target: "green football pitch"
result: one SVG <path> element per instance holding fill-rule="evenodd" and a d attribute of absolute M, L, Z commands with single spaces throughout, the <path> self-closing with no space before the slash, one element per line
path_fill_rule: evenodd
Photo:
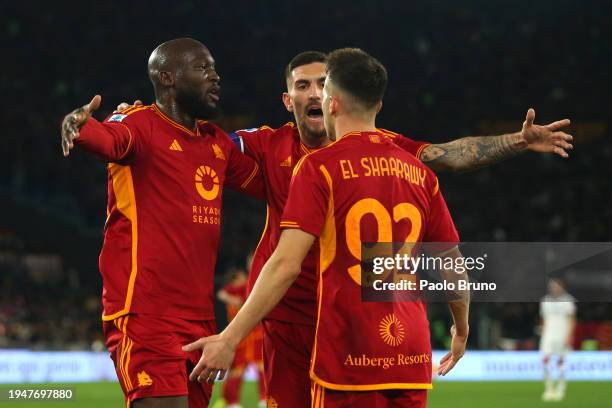
<path fill-rule="evenodd" d="M 491 408 L 517 408 L 522 407 L 535 408 L 540 407 L 557 408 L 570 407 L 591 408 L 612 407 L 612 382 L 572 382 L 568 384 L 566 398 L 561 402 L 541 402 L 542 383 L 536 382 L 437 382 L 429 395 L 429 408 Z M 49 384 L 50 388 L 71 387 L 74 391 L 74 400 L 66 402 L 18 402 L 6 400 L 7 390 L 13 388 L 28 388 L 43 389 L 43 385 L 0 385 L 3 394 L 0 400 L 0 407 L 31 408 L 48 408 L 77 407 L 100 408 L 125 406 L 118 383 L 101 382 L 99 383 L 62 384 Z M 255 383 L 245 383 L 242 392 L 242 404 L 244 408 L 257 407 L 257 388 Z M 217 396 L 220 390 L 216 387 L 210 407 L 221 408 L 226 405 Z"/>

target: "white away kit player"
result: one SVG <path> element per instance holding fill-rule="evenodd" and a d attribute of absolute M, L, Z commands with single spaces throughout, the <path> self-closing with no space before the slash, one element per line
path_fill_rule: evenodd
<path fill-rule="evenodd" d="M 548 293 L 542 300 L 540 304 L 540 314 L 543 322 L 540 346 L 540 350 L 543 355 L 545 390 L 542 396 L 543 401 L 558 401 L 564 398 L 566 386 L 565 367 L 565 355 L 571 348 L 575 322 L 575 299 L 567 293 L 557 280 L 551 279 L 548 286 Z M 554 357 L 556 357 L 557 367 L 557 382 L 553 381 L 553 372 Z"/>

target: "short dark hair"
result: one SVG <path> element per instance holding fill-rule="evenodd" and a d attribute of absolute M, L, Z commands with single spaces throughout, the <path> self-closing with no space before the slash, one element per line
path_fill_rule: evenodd
<path fill-rule="evenodd" d="M 298 54 L 292 59 L 286 67 L 285 72 L 285 79 L 289 79 L 293 70 L 298 67 L 309 64 L 318 62 L 323 63 L 327 63 L 327 56 L 325 53 L 318 51 L 306 51 Z"/>
<path fill-rule="evenodd" d="M 339 87 L 354 97 L 356 101 L 368 109 L 372 108 L 381 101 L 386 90 L 388 79 L 387 71 L 382 63 L 361 49 L 355 48 L 344 48 L 333 51 L 328 55 L 327 66 L 327 76 Z"/>

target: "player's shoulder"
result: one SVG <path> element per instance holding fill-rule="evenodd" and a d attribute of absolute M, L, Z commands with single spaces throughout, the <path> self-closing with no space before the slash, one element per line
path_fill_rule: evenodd
<path fill-rule="evenodd" d="M 415 138 L 410 136 L 383 128 L 376 128 L 379 133 L 380 133 L 386 138 L 392 141 L 393 141 L 399 138 L 404 139 L 421 144 L 425 145 L 429 145 L 431 143 L 424 141 L 415 139 Z"/>
<path fill-rule="evenodd" d="M 295 125 L 291 122 L 287 122 L 282 126 L 275 128 L 265 125 L 257 127 L 245 129 L 239 129 L 232 132 L 228 135 L 231 139 L 241 151 L 245 151 L 245 144 L 249 145 L 249 149 L 262 150 L 260 149 L 267 150 L 271 145 L 278 146 L 284 142 L 286 144 L 295 139 Z"/>
<path fill-rule="evenodd" d="M 379 128 L 375 128 L 384 136 L 392 140 L 398 137 L 406 137 L 402 135 L 402 134 L 388 130 L 389 129 Z"/>
<path fill-rule="evenodd" d="M 206 120 L 198 120 L 197 125 L 201 133 L 217 137 L 225 138 L 229 138 L 228 134 L 220 127 L 214 123 Z"/>
<path fill-rule="evenodd" d="M 404 139 L 419 143 L 421 143 L 401 133 L 398 133 L 387 129 L 381 128 L 376 128 L 379 133 L 386 139 L 391 142 L 395 143 L 396 139 Z"/>
<path fill-rule="evenodd" d="M 406 150 L 400 146 L 394 143 L 390 143 L 391 148 L 394 149 L 395 154 L 399 155 L 404 161 L 419 168 L 423 170 L 432 176 L 436 176 L 434 171 L 429 167 L 421 161 L 419 157 L 421 149 L 416 153 L 416 155 L 411 152 Z M 423 145 L 423 147 L 427 145 Z"/>
<path fill-rule="evenodd" d="M 428 191 L 430 191 L 433 198 L 440 190 L 440 184 L 436 173 L 431 168 L 426 165 L 417 157 L 412 153 L 403 149 L 395 143 L 388 143 L 386 147 L 390 156 L 401 161 L 409 166 L 408 168 L 415 169 L 408 171 L 413 171 L 423 175 L 424 185 Z"/>
<path fill-rule="evenodd" d="M 234 142 L 230 134 L 229 134 L 219 126 L 212 122 L 204 120 L 199 120 L 197 123 L 198 128 L 202 136 L 210 137 L 215 140 L 215 144 L 219 144 L 225 150 L 229 149 Z"/>
<path fill-rule="evenodd" d="M 299 173 L 313 173 L 323 165 L 324 166 L 328 156 L 322 152 L 328 149 L 326 147 L 309 153 L 301 157 L 296 163 L 293 169 L 293 174 L 294 176 Z"/>
<path fill-rule="evenodd" d="M 544 305 L 553 301 L 555 299 L 550 295 L 548 294 L 541 298 L 540 302 L 543 306 Z"/>
<path fill-rule="evenodd" d="M 562 304 L 567 305 L 576 302 L 576 300 L 571 294 L 567 293 L 566 293 L 559 296 L 553 296 L 549 294 L 545 295 L 540 302 L 545 303 L 549 303 Z"/>
<path fill-rule="evenodd" d="M 568 293 L 567 293 L 563 295 L 563 302 L 564 302 L 569 306 L 571 306 L 578 300 Z"/>
<path fill-rule="evenodd" d="M 408 151 L 420 160 L 422 152 L 432 143 L 424 140 L 415 139 L 414 137 L 392 131 L 382 128 L 377 128 L 378 131 L 387 139 L 391 142 L 398 145 L 404 150 Z"/>
<path fill-rule="evenodd" d="M 268 127 L 268 131 L 275 135 L 293 135 L 296 130 L 296 126 L 293 122 L 289 121 L 284 124 L 283 125 L 273 129 Z"/>
<path fill-rule="evenodd" d="M 270 137 L 288 134 L 293 134 L 295 127 L 294 122 L 288 122 L 283 125 L 275 128 L 267 125 L 262 125 L 258 127 L 248 128 L 244 129 L 240 129 L 233 132 L 239 135 L 244 136 Z"/>
<path fill-rule="evenodd" d="M 134 105 L 122 110 L 114 111 L 104 122 L 113 123 L 134 122 L 150 120 L 155 114 L 155 109 L 154 105 Z"/>
<path fill-rule="evenodd" d="M 338 148 L 336 142 L 331 143 L 331 144 L 319 149 L 310 152 L 302 157 L 295 165 L 293 171 L 293 176 L 300 172 L 305 173 L 315 173 L 320 171 L 329 174 L 330 168 L 330 163 L 332 166 L 334 162 L 338 162 L 333 158 L 337 158 L 342 150 L 342 147 Z"/>
<path fill-rule="evenodd" d="M 435 176 L 434 171 L 426 165 L 416 156 L 411 152 L 406 150 L 397 144 L 392 141 L 391 139 L 387 138 L 386 148 L 390 149 L 391 153 L 392 154 L 401 159 L 409 164 L 422 169 L 433 176 Z M 403 135 L 398 137 L 404 137 Z"/>
<path fill-rule="evenodd" d="M 253 128 L 241 129 L 231 132 L 229 135 L 233 142 L 238 146 L 241 151 L 245 151 L 245 144 L 251 149 L 256 151 L 261 150 L 267 151 L 272 146 L 279 147 L 294 143 L 300 139 L 295 126 L 292 122 L 288 122 L 281 126 L 276 128 L 265 125 Z"/>
<path fill-rule="evenodd" d="M 342 151 L 344 150 L 342 145 L 337 143 L 340 140 L 337 140 L 327 145 L 322 147 L 315 150 L 310 151 L 309 153 L 302 157 L 302 159 L 307 160 L 312 163 L 323 163 L 338 155 Z"/>

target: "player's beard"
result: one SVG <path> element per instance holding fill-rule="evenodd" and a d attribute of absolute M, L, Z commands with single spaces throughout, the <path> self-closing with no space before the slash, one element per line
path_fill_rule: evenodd
<path fill-rule="evenodd" d="M 319 128 L 310 126 L 305 120 L 303 124 L 311 139 L 322 140 L 323 140 L 327 137 L 325 127 L 323 127 Z"/>
<path fill-rule="evenodd" d="M 176 102 L 180 109 L 198 119 L 208 120 L 216 118 L 219 112 L 218 109 L 218 105 L 212 105 L 207 101 L 208 93 L 203 94 L 192 88 L 179 91 L 176 95 Z"/>

